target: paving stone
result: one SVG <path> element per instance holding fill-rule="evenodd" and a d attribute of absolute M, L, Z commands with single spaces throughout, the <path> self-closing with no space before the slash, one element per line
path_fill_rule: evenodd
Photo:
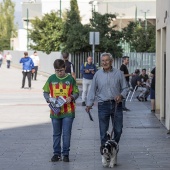
<path fill-rule="evenodd" d="M 42 87 L 48 78 L 46 77 L 38 75 L 38 80 L 32 82 L 32 90 L 24 89 L 20 89 L 20 85 L 22 78 L 21 70 L 13 67 L 8 71 L 4 66 L 0 70 L 1 77 L 0 82 L 1 87 L 0 104 L 0 156 L 0 170 L 66 170 L 106 170 L 102 167 L 100 151 L 100 144 L 99 127 L 97 109 L 97 104 L 96 101 L 91 112 L 95 122 L 90 121 L 84 107 L 81 106 L 81 96 L 77 99 L 76 116 L 73 125 L 70 153 L 70 163 L 59 162 L 55 163 L 50 162 L 51 157 L 53 156 L 52 141 L 52 129 L 48 106 L 44 100 L 42 93 Z M 146 102 L 140 102 L 136 101 L 131 102 L 127 102 L 127 107 L 132 111 L 128 112 L 124 112 L 124 124 L 123 133 L 119 144 L 120 150 L 118 156 L 118 165 L 114 168 L 117 170 L 170 170 L 170 135 L 167 135 L 167 131 L 154 114 L 150 113 L 150 101 Z M 110 126 L 108 131 L 112 131 L 112 126 Z M 6 79 L 6 77 L 10 77 L 10 79 Z"/>

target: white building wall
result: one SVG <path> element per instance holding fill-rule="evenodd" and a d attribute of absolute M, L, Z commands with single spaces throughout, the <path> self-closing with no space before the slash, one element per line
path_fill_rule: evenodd
<path fill-rule="evenodd" d="M 137 17 L 143 19 L 144 21 L 145 17 L 145 16 L 143 12 L 149 11 L 146 13 L 146 17 L 149 19 L 150 18 L 156 18 L 156 0 L 108 0 L 102 1 L 104 0 L 98 0 L 98 10 L 101 14 L 108 13 L 115 13 L 119 14 L 117 18 L 119 18 L 121 15 L 123 20 L 124 19 L 130 18 L 133 19 L 135 18 L 135 13 L 137 8 Z M 122 14 L 126 14 L 124 15 L 122 17 Z"/>
<path fill-rule="evenodd" d="M 18 32 L 18 45 L 19 45 L 15 50 L 23 51 L 27 51 L 27 30 L 25 29 L 19 29 Z"/>
<path fill-rule="evenodd" d="M 166 120 L 165 124 L 166 122 L 166 127 L 167 127 L 169 131 L 170 129 L 170 101 L 169 103 L 170 99 L 170 77 L 168 73 L 170 73 L 170 48 L 169 49 L 170 45 L 170 14 L 168 19 L 166 33 L 167 33 L 166 38 L 167 36 L 166 41 L 166 66 L 167 70 L 166 71 L 166 95 L 167 93 L 166 98 Z M 168 10 L 170 13 L 170 2 L 169 5 L 169 10 Z"/>
<path fill-rule="evenodd" d="M 156 24 L 157 30 L 158 30 L 168 25 L 170 23 L 168 23 L 169 21 L 170 13 L 169 9 L 170 11 L 170 1 L 168 0 L 164 0 L 162 4 L 162 1 L 161 0 L 157 0 L 156 7 L 156 12 L 157 22 L 157 26 Z M 165 13 L 167 11 L 168 11 L 168 15 L 166 20 L 165 21 L 164 23 Z"/>
<path fill-rule="evenodd" d="M 49 54 L 44 53 L 40 51 L 37 51 L 37 53 L 40 59 L 40 65 L 38 69 L 39 69 L 39 71 L 47 75 L 50 75 L 56 72 L 54 70 L 53 64 L 56 59 L 58 59 L 62 58 L 61 56 L 61 52 L 53 52 Z M 23 57 L 24 53 L 24 51 L 13 51 L 7 50 L 9 51 L 4 51 L 4 55 L 5 54 L 8 52 L 10 52 L 10 54 L 11 54 L 13 58 L 12 59 L 12 63 L 10 63 L 14 66 L 19 67 L 17 68 L 22 68 L 22 64 L 19 63 L 20 59 Z M 28 55 L 30 56 L 32 55 L 34 51 L 28 51 Z"/>
<path fill-rule="evenodd" d="M 155 25 L 156 13 L 156 0 L 108 0 L 102 1 L 104 0 L 98 0 L 97 7 L 98 5 L 98 12 L 102 14 L 108 13 L 115 14 L 116 16 L 116 20 L 113 21 L 113 24 L 117 26 L 116 29 L 118 29 L 120 32 L 122 28 L 126 27 L 129 23 L 131 21 L 139 20 L 140 22 L 145 20 L 145 16 L 148 22 Z"/>
<path fill-rule="evenodd" d="M 170 102 L 169 104 L 170 98 L 170 80 L 169 76 L 170 70 L 169 64 L 170 65 L 170 16 L 170 1 L 168 0 L 164 0 L 162 3 L 162 0 L 157 0 L 156 4 L 157 14 L 156 12 L 157 19 L 156 23 L 158 24 L 156 25 L 157 31 L 157 41 L 156 56 L 157 60 L 156 69 L 156 110 L 158 111 L 160 120 L 165 119 L 165 125 L 168 130 L 170 130 Z M 164 55 L 166 52 L 166 64 Z M 164 80 L 166 80 L 165 84 Z M 166 89 L 166 93 L 164 93 L 165 91 Z"/>
<path fill-rule="evenodd" d="M 85 24 L 89 23 L 89 19 L 91 18 L 91 5 L 90 5 L 88 0 L 77 0 L 78 5 L 80 13 L 81 19 L 82 19 L 82 23 Z M 41 0 L 42 4 L 42 14 L 49 13 L 51 11 L 60 11 L 60 0 Z M 62 12 L 67 9 L 70 10 L 70 0 L 61 0 L 61 10 Z"/>

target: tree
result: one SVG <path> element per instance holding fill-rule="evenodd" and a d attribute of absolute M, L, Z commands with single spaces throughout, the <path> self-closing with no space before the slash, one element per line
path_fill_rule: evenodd
<path fill-rule="evenodd" d="M 42 19 L 39 19 L 37 16 L 34 21 L 33 19 L 31 22 L 33 29 L 29 30 L 29 37 L 33 42 L 32 44 L 31 42 L 30 48 L 34 50 L 37 50 L 46 52 L 48 54 L 53 51 L 59 51 L 61 48 L 61 41 L 62 35 L 63 23 L 60 17 L 58 17 L 58 13 L 56 12 L 52 12 L 49 14 L 45 14 Z"/>
<path fill-rule="evenodd" d="M 129 43 L 131 47 L 131 51 L 142 52 L 155 52 L 155 32 L 156 34 L 155 26 L 151 25 L 152 24 L 148 25 L 147 30 L 145 30 L 145 28 L 139 25 L 139 23 L 130 22 L 127 27 L 124 28 L 123 31 L 122 30 L 124 36 L 123 39 L 124 40 Z"/>
<path fill-rule="evenodd" d="M 91 51 L 91 45 L 89 45 L 89 32 L 92 31 L 96 31 L 100 32 L 100 45 L 96 47 L 96 51 L 102 52 L 106 51 L 112 53 L 114 57 L 118 57 L 122 55 L 122 49 L 119 45 L 122 34 L 121 32 L 115 30 L 115 25 L 112 25 L 112 21 L 117 17 L 113 14 L 108 14 L 102 15 L 96 12 L 93 13 L 93 17 L 90 21 L 90 24 L 82 25 L 79 16 L 75 17 L 76 15 L 75 10 L 71 11 L 68 11 L 67 18 L 64 24 L 63 39 L 63 46 L 64 46 L 63 50 L 71 53 L 74 52 L 82 52 Z"/>
<path fill-rule="evenodd" d="M 84 25 L 81 24 L 81 20 L 78 9 L 77 0 L 71 0 L 70 3 L 71 8 L 65 12 L 62 19 L 57 17 L 57 13 L 46 14 L 41 20 L 37 18 L 31 22 L 34 30 L 30 30 L 30 37 L 33 41 L 30 47 L 35 50 L 40 50 L 49 53 L 52 51 L 56 51 L 60 50 L 62 51 L 66 51 L 70 53 L 87 52 L 91 51 L 91 45 L 89 45 L 89 31 L 96 31 L 100 32 L 100 45 L 96 47 L 96 51 L 103 52 L 109 52 L 113 54 L 113 56 L 118 57 L 122 55 L 122 49 L 119 45 L 122 37 L 122 33 L 115 30 L 115 25 L 112 25 L 112 21 L 117 17 L 112 14 L 108 14 L 102 15 L 96 12 L 93 13 L 93 19 L 90 20 L 90 24 Z"/>
<path fill-rule="evenodd" d="M 80 13 L 78 7 L 77 0 L 71 0 L 70 3 L 70 12 L 69 9 L 66 13 L 66 18 L 64 22 L 63 32 L 62 37 L 62 45 L 63 49 L 61 50 L 69 52 L 71 52 L 69 53 L 79 51 L 81 48 L 81 41 L 83 34 L 82 36 L 83 25 L 81 23 Z"/>
<path fill-rule="evenodd" d="M 113 22 L 116 17 L 116 15 L 112 14 L 106 14 L 102 15 L 96 12 L 93 12 L 93 18 L 90 20 L 91 26 L 92 27 L 94 31 L 96 31 L 100 33 L 100 45 L 96 47 L 96 51 L 104 52 L 105 51 L 111 53 L 114 57 L 118 57 L 122 56 L 122 50 L 121 46 L 119 46 L 121 38 L 122 38 L 122 34 L 120 31 L 116 31 L 115 29 L 116 25 L 113 25 Z"/>
<path fill-rule="evenodd" d="M 156 50 L 156 27 L 152 25 L 150 25 L 148 29 L 148 33 L 147 37 L 146 37 L 148 42 L 151 42 L 149 43 L 150 45 L 148 48 L 148 52 L 155 52 Z"/>
<path fill-rule="evenodd" d="M 4 0 L 4 1 L 0 3 L 0 50 L 6 50 L 10 49 L 10 38 L 12 38 L 16 37 L 16 27 L 14 23 L 14 10 L 15 4 L 10 0 Z"/>

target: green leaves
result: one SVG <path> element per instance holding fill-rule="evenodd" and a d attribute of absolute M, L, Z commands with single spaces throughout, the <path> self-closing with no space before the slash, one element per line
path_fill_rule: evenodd
<path fill-rule="evenodd" d="M 117 17 L 113 14 L 106 14 L 102 15 L 96 12 L 94 12 L 93 15 L 93 19 L 90 20 L 91 26 L 92 27 L 94 31 L 100 32 L 100 45 L 96 46 L 96 51 L 104 52 L 108 52 L 112 54 L 115 57 L 121 57 L 122 55 L 122 49 L 119 45 L 120 41 L 123 36 L 121 32 L 115 30 L 115 25 L 112 24 L 114 20 Z"/>
<path fill-rule="evenodd" d="M 54 12 L 49 13 L 51 14 L 45 14 L 43 18 L 40 20 L 39 18 L 35 18 L 35 20 L 31 21 L 33 28 L 34 29 L 29 30 L 29 36 L 32 40 L 33 42 L 30 46 L 31 49 L 36 50 L 43 51 L 47 53 L 48 54 L 52 52 L 53 51 L 58 51 L 60 50 L 62 33 L 63 24 L 61 18 L 58 17 L 58 13 Z"/>
<path fill-rule="evenodd" d="M 121 44 L 124 40 L 129 43 L 131 47 L 131 51 L 142 52 L 155 52 L 155 27 L 150 24 L 145 32 L 144 26 L 140 26 L 139 23 L 130 22 L 129 25 L 120 32 L 115 29 L 116 25 L 113 24 L 116 17 L 114 14 L 105 14 L 103 15 L 93 11 L 93 18 L 91 19 L 89 24 L 83 25 L 81 24 L 81 20 L 77 3 L 77 0 L 70 0 L 70 10 L 66 10 L 62 15 L 62 18 L 59 18 L 58 12 L 52 12 L 49 14 L 45 14 L 42 19 L 36 18 L 32 21 L 31 21 L 33 29 L 29 31 L 30 33 L 30 37 L 33 42 L 30 46 L 32 49 L 37 50 L 43 51 L 47 53 L 54 51 L 66 51 L 70 53 L 88 52 L 92 51 L 92 47 L 89 44 L 89 32 L 95 31 L 100 33 L 100 44 L 95 46 L 95 50 L 99 52 L 109 52 L 115 57 L 121 57 L 123 52 Z"/>
<path fill-rule="evenodd" d="M 131 47 L 131 51 L 140 52 L 155 52 L 155 32 L 156 34 L 155 26 L 154 26 L 150 24 L 148 25 L 147 30 L 145 30 L 144 25 L 144 23 L 141 27 L 138 22 L 136 23 L 132 22 L 131 21 L 127 27 L 122 30 L 124 31 L 122 31 L 124 35 L 123 40 L 124 40 L 129 43 Z"/>
<path fill-rule="evenodd" d="M 16 26 L 14 24 L 14 10 L 15 4 L 10 0 L 4 0 L 4 1 L 0 3 L 0 48 L 1 52 L 3 50 L 9 50 L 10 48 L 10 38 L 12 38 L 16 37 L 17 33 L 16 32 Z"/>

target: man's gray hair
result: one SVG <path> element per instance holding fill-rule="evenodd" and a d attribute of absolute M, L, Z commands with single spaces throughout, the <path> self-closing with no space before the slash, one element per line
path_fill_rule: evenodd
<path fill-rule="evenodd" d="M 100 60 L 103 56 L 109 56 L 110 60 L 113 60 L 113 58 L 111 54 L 109 53 L 104 52 L 104 54 L 103 52 L 100 56 Z"/>

